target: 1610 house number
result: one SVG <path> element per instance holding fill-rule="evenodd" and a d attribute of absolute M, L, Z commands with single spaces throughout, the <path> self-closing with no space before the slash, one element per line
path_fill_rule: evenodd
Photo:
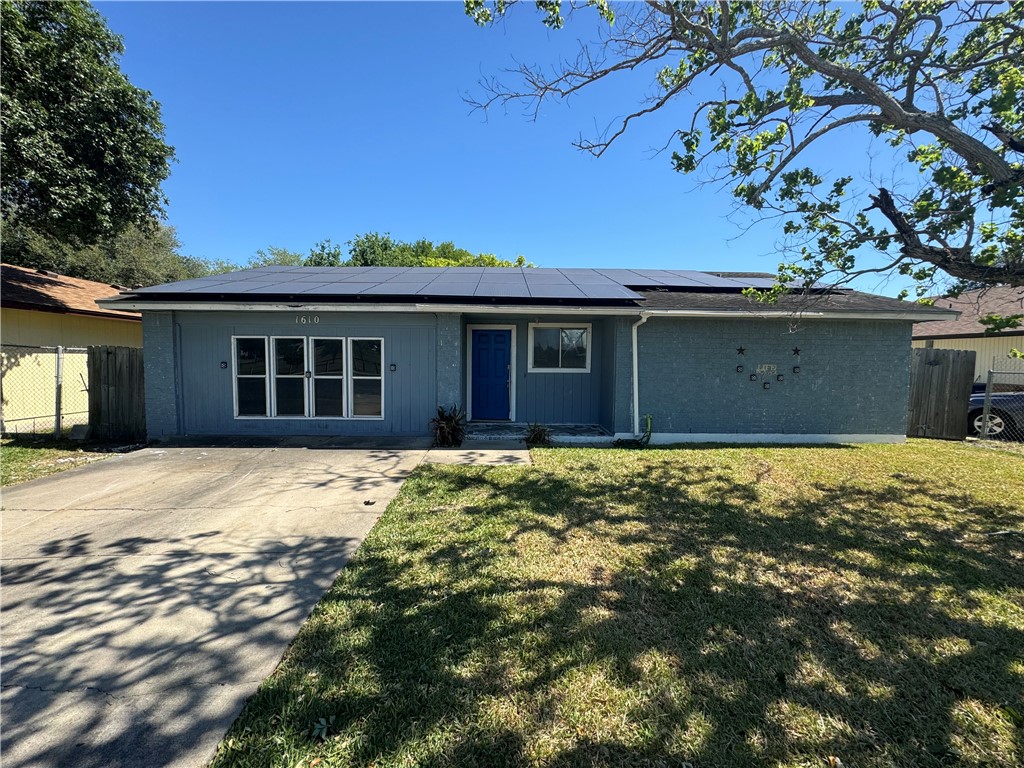
<path fill-rule="evenodd" d="M 304 325 L 315 324 L 320 324 L 320 319 L 318 315 L 295 315 L 295 323 Z"/>

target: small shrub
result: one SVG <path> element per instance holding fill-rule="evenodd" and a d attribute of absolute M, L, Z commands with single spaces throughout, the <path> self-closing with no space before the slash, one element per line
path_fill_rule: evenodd
<path fill-rule="evenodd" d="M 434 445 L 438 447 L 459 447 L 464 439 L 466 429 L 465 416 L 457 406 L 452 406 L 449 410 L 440 405 L 437 410 L 437 416 L 429 421 L 434 434 Z"/>
<path fill-rule="evenodd" d="M 538 423 L 535 423 L 529 426 L 526 435 L 526 444 L 532 446 L 545 446 L 551 444 L 549 428 Z"/>

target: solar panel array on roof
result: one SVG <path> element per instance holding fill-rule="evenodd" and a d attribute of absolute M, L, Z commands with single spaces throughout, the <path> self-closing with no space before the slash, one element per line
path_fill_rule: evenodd
<path fill-rule="evenodd" d="M 636 301 L 644 298 L 633 290 L 659 288 L 699 291 L 738 291 L 746 287 L 768 288 L 774 281 L 766 277 L 728 277 L 692 270 L 496 268 L 462 267 L 339 267 L 335 268 L 271 266 L 139 289 L 134 294 L 261 295 L 293 295 L 335 297 L 374 296 L 458 299 L 478 299 L 592 301 Z"/>

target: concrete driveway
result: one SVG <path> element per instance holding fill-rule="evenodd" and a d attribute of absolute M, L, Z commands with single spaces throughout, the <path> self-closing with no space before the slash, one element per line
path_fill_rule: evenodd
<path fill-rule="evenodd" d="M 286 443 L 257 447 L 151 448 L 11 488 L 3 492 L 2 595 L 2 760 L 4 766 L 201 766 L 207 761 L 246 700 L 272 671 L 308 614 L 426 451 L 416 444 L 405 449 L 289 447 Z"/>

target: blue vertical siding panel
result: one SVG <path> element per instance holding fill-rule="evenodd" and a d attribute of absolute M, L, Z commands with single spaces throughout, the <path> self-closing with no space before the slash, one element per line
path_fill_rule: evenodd
<path fill-rule="evenodd" d="M 599 317 L 544 315 L 524 320 L 521 316 L 479 315 L 466 315 L 464 325 L 514 325 L 516 330 L 515 370 L 516 384 L 516 421 L 523 422 L 549 424 L 596 424 L 602 422 L 602 383 L 606 378 L 604 348 L 608 342 L 607 335 L 608 325 Z M 528 372 L 529 352 L 529 326 L 531 322 L 575 324 L 588 323 L 592 324 L 591 341 L 591 368 L 589 373 L 532 373 Z M 468 337 L 464 328 L 463 339 Z"/>
<path fill-rule="evenodd" d="M 429 420 L 437 403 L 436 356 L 436 317 L 432 314 L 401 314 L 330 312 L 316 313 L 321 321 L 314 325 L 296 325 L 293 313 L 271 312 L 179 312 L 175 314 L 181 330 L 179 377 L 182 383 L 183 430 L 185 434 L 210 435 L 429 435 Z M 298 419 L 280 418 L 238 419 L 234 418 L 231 338 L 237 336 L 267 336 L 383 337 L 383 361 L 384 419 Z"/>

